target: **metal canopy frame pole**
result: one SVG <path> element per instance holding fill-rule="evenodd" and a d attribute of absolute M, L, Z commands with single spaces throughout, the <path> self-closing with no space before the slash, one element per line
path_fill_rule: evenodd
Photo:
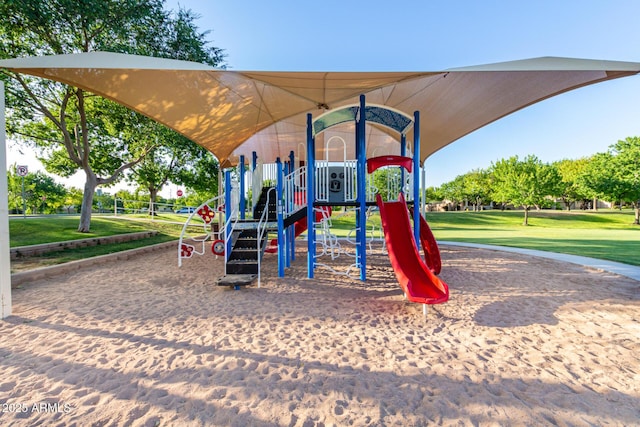
<path fill-rule="evenodd" d="M 356 126 L 356 144 L 357 166 L 357 204 L 359 208 L 357 215 L 357 248 L 356 258 L 360 263 L 360 280 L 366 281 L 366 170 L 365 166 L 366 158 L 366 116 L 365 111 L 366 104 L 364 95 L 360 95 L 360 103 L 359 120 Z"/>
<path fill-rule="evenodd" d="M 292 233 L 291 233 L 293 227 L 289 226 L 284 228 L 285 242 L 285 268 L 289 268 L 291 260 L 290 259 L 290 250 Z M 284 214 L 287 213 L 288 214 L 290 210 L 289 201 L 287 195 L 283 196 L 283 228 L 284 226 Z M 283 164 L 283 176 L 286 177 L 291 173 L 291 169 L 289 161 L 285 161 Z M 285 188 L 286 184 L 283 177 L 282 184 L 283 194 L 286 194 Z"/>
<path fill-rule="evenodd" d="M 277 211 L 278 249 L 278 277 L 285 277 L 286 248 L 284 224 L 283 212 L 284 208 L 282 196 L 283 194 L 283 165 L 279 156 L 276 160 L 277 173 L 276 190 Z"/>
<path fill-rule="evenodd" d="M 290 261 L 295 261 L 295 238 L 296 240 L 295 231 L 295 224 L 291 227 L 290 234 Z M 295 203 L 296 197 L 296 183 L 292 181 L 291 186 L 290 196 L 293 199 L 289 201 L 292 209 Z M 293 150 L 291 150 L 289 155 L 290 173 L 295 172 L 295 154 Z"/>
<path fill-rule="evenodd" d="M 406 136 L 403 132 L 403 134 L 401 134 L 400 149 L 400 156 L 405 157 L 406 157 Z M 400 187 L 400 191 L 404 193 L 405 177 L 405 170 L 402 166 L 400 169 L 401 175 Z"/>
<path fill-rule="evenodd" d="M 9 218 L 8 213 L 8 193 L 7 170 L 6 166 L 7 156 L 6 152 L 5 109 L 4 82 L 0 82 L 0 319 L 3 319 L 11 315 L 12 311 L 11 277 L 10 270 Z"/>
<path fill-rule="evenodd" d="M 315 238 L 316 239 L 314 223 L 314 210 L 315 194 L 314 190 L 315 186 L 315 139 L 312 130 L 312 114 L 308 114 L 307 117 L 307 189 L 307 236 L 308 254 L 307 258 L 308 272 L 308 278 L 314 278 L 316 246 Z"/>
<path fill-rule="evenodd" d="M 420 212 L 420 139 L 420 116 L 419 111 L 414 111 L 414 121 L 413 168 L 414 179 L 413 180 L 413 191 L 414 203 L 413 207 L 414 229 L 414 236 L 417 247 L 420 247 L 420 222 L 419 218 Z"/>

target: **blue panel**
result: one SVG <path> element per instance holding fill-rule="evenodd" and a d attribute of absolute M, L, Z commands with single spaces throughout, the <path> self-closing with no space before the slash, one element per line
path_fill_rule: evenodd
<path fill-rule="evenodd" d="M 401 134 L 405 134 L 411 127 L 413 123 L 413 118 L 399 111 L 384 106 L 372 105 L 368 105 L 364 107 L 365 109 L 365 121 L 375 123 L 391 129 Z M 357 106 L 348 106 L 328 112 L 318 117 L 313 123 L 313 134 L 316 135 L 331 127 L 348 122 L 355 121 L 361 107 Z"/>
<path fill-rule="evenodd" d="M 413 121 L 410 117 L 394 110 L 391 110 L 387 108 L 378 106 L 366 106 L 365 111 L 365 116 L 367 121 L 376 123 L 385 126 L 402 134 L 406 132 L 410 127 Z"/>
<path fill-rule="evenodd" d="M 331 111 L 318 117 L 313 123 L 313 134 L 316 135 L 331 127 L 344 123 L 354 121 L 358 110 L 358 106 L 352 106 Z"/>

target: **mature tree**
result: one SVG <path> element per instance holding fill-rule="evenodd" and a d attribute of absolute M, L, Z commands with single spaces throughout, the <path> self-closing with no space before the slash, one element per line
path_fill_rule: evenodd
<path fill-rule="evenodd" d="M 455 210 L 457 210 L 458 205 L 466 200 L 466 196 L 464 190 L 464 179 L 463 175 L 459 175 L 451 181 L 442 184 L 440 188 L 443 198 L 451 203 L 455 206 Z"/>
<path fill-rule="evenodd" d="M 561 181 L 560 185 L 561 193 L 559 196 L 565 204 L 567 210 L 570 210 L 573 203 L 582 202 L 583 205 L 586 200 L 592 199 L 595 195 L 592 191 L 583 184 L 583 178 L 587 173 L 587 169 L 589 162 L 589 158 L 581 158 L 575 160 L 567 159 L 561 160 L 553 163 L 561 177 Z"/>
<path fill-rule="evenodd" d="M 178 172 L 175 182 L 177 184 L 183 185 L 197 195 L 199 200 L 203 201 L 212 197 L 218 194 L 218 174 L 220 169 L 219 163 L 211 153 L 201 147 L 197 147 L 195 151 L 190 154 L 194 154 L 194 159 Z"/>
<path fill-rule="evenodd" d="M 427 187 L 425 192 L 426 194 L 426 200 L 424 200 L 428 203 L 438 203 L 442 201 L 444 199 L 441 188 L 430 186 L 432 187 Z"/>
<path fill-rule="evenodd" d="M 598 153 L 591 158 L 586 173 L 583 178 L 584 183 L 600 197 L 607 200 L 620 202 L 620 207 L 625 202 L 632 204 L 635 212 L 634 224 L 640 224 L 640 137 L 628 137 L 610 146 L 608 151 L 604 153 Z"/>
<path fill-rule="evenodd" d="M 480 210 L 483 201 L 489 200 L 490 190 L 490 175 L 487 170 L 480 169 L 476 169 L 461 175 L 457 176 L 454 180 L 442 185 L 441 189 L 443 197 L 449 200 L 455 204 L 462 202 L 472 205 L 474 211 Z"/>
<path fill-rule="evenodd" d="M 82 190 L 76 187 L 72 187 L 67 189 L 67 193 L 65 196 L 63 206 L 65 213 L 71 214 L 72 213 L 79 213 L 82 204 L 83 198 L 83 194 Z"/>
<path fill-rule="evenodd" d="M 207 152 L 185 137 L 161 125 L 156 124 L 156 130 L 151 134 L 156 138 L 157 148 L 153 149 L 144 160 L 131 169 L 130 179 L 149 192 L 150 202 L 149 215 L 156 215 L 156 200 L 161 189 L 169 182 L 179 182 L 183 174 L 187 174 L 197 166 L 198 162 Z M 217 182 L 217 167 L 215 170 Z"/>
<path fill-rule="evenodd" d="M 372 175 L 372 184 L 375 188 L 377 192 L 385 201 L 392 200 L 397 200 L 399 192 L 402 190 L 401 181 L 402 174 L 400 168 L 396 167 L 383 167 L 374 171 Z M 407 176 L 405 171 L 405 177 Z"/>
<path fill-rule="evenodd" d="M 524 218 L 523 225 L 528 225 L 528 214 L 531 207 L 541 207 L 548 202 L 547 196 L 556 196 L 559 192 L 560 175 L 554 167 L 543 163 L 536 156 L 530 155 L 521 161 L 516 155 L 508 159 L 504 159 L 492 164 L 491 172 L 493 176 L 493 196 L 494 200 L 524 207 Z"/>
<path fill-rule="evenodd" d="M 489 200 L 491 186 L 490 179 L 490 175 L 487 170 L 480 169 L 476 169 L 463 175 L 463 189 L 465 198 L 473 205 L 474 211 L 479 211 L 483 201 Z"/>
<path fill-rule="evenodd" d="M 10 169 L 8 172 L 8 189 L 9 209 L 14 212 L 23 212 L 23 204 L 30 213 L 55 213 L 63 206 L 67 193 L 67 191 L 63 185 L 55 182 L 53 178 L 39 171 L 29 173 L 23 178 Z M 22 185 L 24 179 L 24 198 L 23 200 Z"/>
<path fill-rule="evenodd" d="M 176 15 L 164 10 L 162 0 L 6 0 L 0 4 L 0 58 L 85 52 L 100 50 L 197 61 L 213 65 L 221 65 L 223 58 L 222 50 L 207 46 L 206 33 L 199 33 L 193 21 L 198 17 L 189 11 L 180 10 Z M 112 184 L 121 178 L 123 172 L 140 162 L 154 146 L 155 142 L 143 137 L 147 119 L 79 89 L 49 81 L 16 74 L 5 70 L 0 75 L 7 84 L 7 103 L 11 110 L 8 116 L 8 131 L 11 136 L 33 144 L 41 150 L 43 163 L 48 170 L 67 175 L 81 169 L 86 175 L 79 231 L 89 232 L 94 192 L 97 186 Z"/>

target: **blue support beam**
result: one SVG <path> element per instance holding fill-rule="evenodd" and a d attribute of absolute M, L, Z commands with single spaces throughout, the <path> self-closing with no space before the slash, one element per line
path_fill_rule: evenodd
<path fill-rule="evenodd" d="M 308 270 L 308 278 L 313 278 L 315 265 L 316 241 L 314 222 L 315 182 L 315 141 L 312 130 L 312 115 L 308 113 L 307 118 L 307 180 L 307 232 L 308 254 L 307 258 Z"/>
<path fill-rule="evenodd" d="M 295 261 L 295 225 L 291 228 L 290 249 L 290 257 L 291 261 Z M 293 172 L 295 171 L 295 157 L 294 152 L 295 151 L 291 150 L 289 155 L 290 171 Z M 296 183 L 293 183 L 292 193 L 290 196 L 294 198 L 290 202 L 292 206 L 290 207 L 292 208 L 295 202 L 296 194 Z"/>
<path fill-rule="evenodd" d="M 258 152 L 254 151 L 252 153 L 252 169 L 251 167 L 252 172 L 255 171 L 255 170 L 257 166 L 257 160 L 258 158 L 257 153 Z"/>
<path fill-rule="evenodd" d="M 279 156 L 276 160 L 277 170 L 276 196 L 277 206 L 277 220 L 278 228 L 277 226 L 278 244 L 278 277 L 284 277 L 285 273 L 285 261 L 286 253 L 284 229 L 283 204 L 283 167 Z"/>
<path fill-rule="evenodd" d="M 414 111 L 414 138 L 413 151 L 414 149 L 413 158 L 413 172 L 414 176 L 413 183 L 414 209 L 413 213 L 414 223 L 414 236 L 417 247 L 420 247 L 420 203 L 420 115 L 419 111 Z"/>
<path fill-rule="evenodd" d="M 366 205 L 366 143 L 365 138 L 366 134 L 365 99 L 365 95 L 360 95 L 360 105 L 359 120 L 356 125 L 357 129 L 356 135 L 357 137 L 356 143 L 357 163 L 357 203 L 358 207 L 357 218 L 357 252 L 356 257 L 360 263 L 360 279 L 365 282 L 366 278 Z"/>
<path fill-rule="evenodd" d="M 292 232 L 292 227 L 290 226 L 284 230 L 285 234 L 285 267 L 289 269 L 291 260 L 290 257 L 290 252 Z M 284 177 L 289 175 L 291 167 L 289 161 L 285 161 L 283 166 L 284 172 Z M 283 221 L 284 219 L 284 213 L 289 211 L 289 205 L 290 201 L 283 197 Z M 284 187 L 284 178 L 283 180 L 283 189 Z"/>
<path fill-rule="evenodd" d="M 402 157 L 406 157 L 406 136 L 405 134 L 401 134 L 400 149 L 400 154 Z M 404 192 L 405 177 L 406 175 L 405 169 L 402 167 L 400 168 L 401 174 L 401 191 Z"/>

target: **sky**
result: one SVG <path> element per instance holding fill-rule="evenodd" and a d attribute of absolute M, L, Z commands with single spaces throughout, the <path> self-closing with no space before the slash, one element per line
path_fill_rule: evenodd
<path fill-rule="evenodd" d="M 288 71 L 438 71 L 450 68 L 548 56 L 640 62 L 640 33 L 637 29 L 637 18 L 640 14 L 640 0 L 461 0 L 439 1 L 426 0 L 364 1 L 327 0 L 315 2 L 275 0 L 166 0 L 166 9 L 189 8 L 201 17 L 195 22 L 201 31 L 210 31 L 207 37 L 212 45 L 225 50 L 227 67 L 233 70 Z M 631 136 L 640 136 L 640 76 L 633 76 L 581 88 L 538 103 L 486 126 L 452 143 L 426 159 L 427 185 L 437 186 L 473 169 L 489 167 L 492 162 L 515 155 L 522 157 L 532 154 L 546 162 L 569 158 L 574 159 L 604 151 L 618 140 Z M 10 147 L 9 163 L 29 163 L 28 156 L 17 156 Z M 428 117 L 422 116 L 422 126 L 428 126 Z"/>

